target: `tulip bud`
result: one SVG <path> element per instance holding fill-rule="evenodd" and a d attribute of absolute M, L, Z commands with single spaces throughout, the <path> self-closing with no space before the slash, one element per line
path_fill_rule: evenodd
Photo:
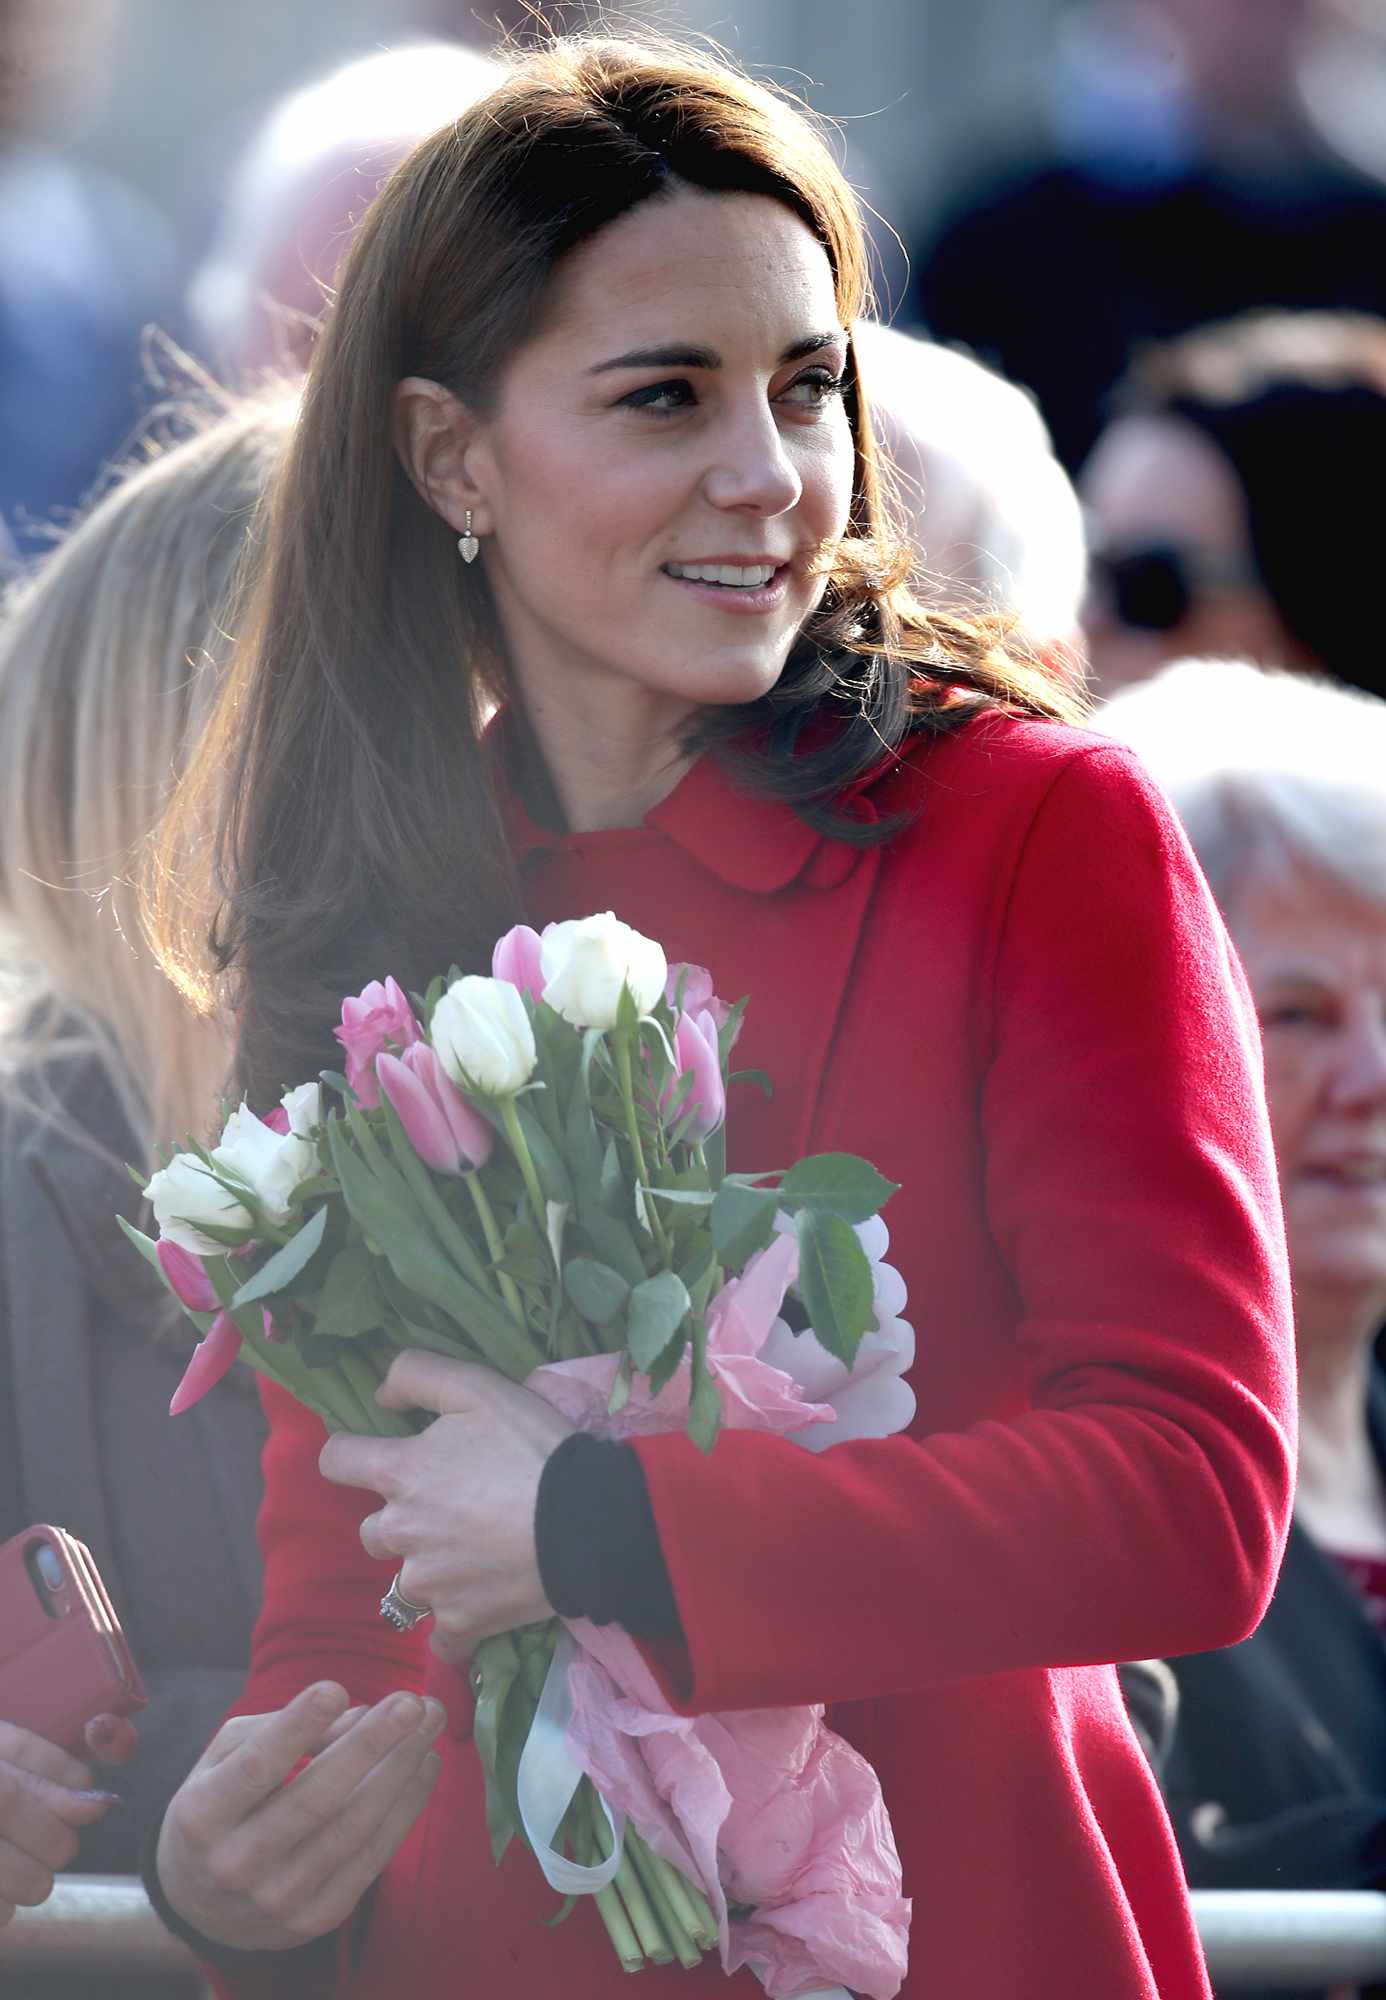
<path fill-rule="evenodd" d="M 506 980 L 537 1001 L 542 995 L 544 980 L 541 959 L 541 938 L 529 925 L 515 925 L 498 941 L 493 952 L 492 975 L 497 979 Z"/>
<path fill-rule="evenodd" d="M 377 1077 L 382 1091 L 398 1116 L 408 1140 L 420 1159 L 438 1173 L 456 1175 L 485 1166 L 495 1140 L 491 1126 L 466 1100 L 447 1075 L 433 1049 L 423 1042 L 410 1046 L 399 1059 L 385 1051 L 376 1058 Z"/>
<path fill-rule="evenodd" d="M 606 1030 L 616 1025 L 622 989 L 628 986 L 638 1014 L 647 1015 L 664 992 L 668 965 L 662 947 L 606 912 L 583 919 L 550 925 L 540 941 L 545 1001 L 573 1026 Z"/>
<path fill-rule="evenodd" d="M 446 1074 L 456 1083 L 487 1097 L 512 1096 L 528 1082 L 538 1061 L 532 1028 L 518 989 L 507 981 L 468 975 L 456 981 L 438 1000 L 429 1025 L 433 1046 Z"/>
<path fill-rule="evenodd" d="M 660 1105 L 666 1123 L 676 1123 L 691 1110 L 695 1114 L 689 1135 L 700 1144 L 720 1126 L 725 1117 L 725 1089 L 720 1062 L 717 1023 L 709 1009 L 695 1016 L 682 1012 L 676 1025 L 674 1045 L 678 1076 L 691 1073 L 691 1080 L 680 1093 L 676 1084 L 670 1086 Z"/>

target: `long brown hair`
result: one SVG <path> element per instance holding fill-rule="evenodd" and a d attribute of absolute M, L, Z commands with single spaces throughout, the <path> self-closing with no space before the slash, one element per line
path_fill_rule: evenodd
<path fill-rule="evenodd" d="M 849 328 L 867 304 L 867 255 L 857 206 L 823 139 L 801 110 L 717 60 L 667 43 L 577 37 L 516 59 L 504 82 L 404 160 L 364 219 L 312 366 L 297 435 L 277 494 L 264 581 L 216 719 L 169 816 L 150 876 L 146 919 L 172 974 L 205 1002 L 228 973 L 240 1020 L 239 1081 L 254 1103 L 313 1073 L 332 1052 L 329 1030 L 343 994 L 388 971 L 418 987 L 447 960 L 482 969 L 494 938 L 521 914 L 520 894 L 478 740 L 482 716 L 513 691 L 485 577 L 458 563 L 452 529 L 421 500 L 394 453 L 394 391 L 402 376 L 426 376 L 484 415 L 511 357 L 540 324 L 548 281 L 560 258 L 632 208 L 680 186 L 770 196 L 811 228 L 830 260 L 842 322 Z M 833 797 L 914 729 L 942 729 L 988 701 L 1043 715 L 1071 715 L 1073 700 L 1036 666 L 1008 656 L 998 626 L 921 610 L 906 588 L 909 558 L 887 521 L 877 449 L 850 361 L 845 400 L 857 451 L 851 515 L 821 607 L 799 638 L 777 687 L 763 701 L 704 716 L 697 735 L 705 745 L 750 735 L 764 747 L 738 759 L 747 783 L 831 824 Z M 800 745 L 804 722 L 828 711 L 841 725 Z"/>

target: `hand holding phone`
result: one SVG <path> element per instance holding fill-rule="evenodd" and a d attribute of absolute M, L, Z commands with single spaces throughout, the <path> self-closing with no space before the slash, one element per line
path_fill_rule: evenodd
<path fill-rule="evenodd" d="M 92 1788 L 90 1770 L 77 1754 L 85 1749 L 109 1762 L 128 1756 L 131 1747 L 128 1717 L 145 1704 L 146 1696 L 108 1596 L 87 1549 L 63 1530 L 38 1524 L 0 1547 L 0 1927 L 12 1919 L 17 1905 L 36 1906 L 51 1893 L 54 1872 L 76 1858 L 79 1829 L 101 1817 L 115 1801 L 115 1794 Z"/>
<path fill-rule="evenodd" d="M 77 1757 L 83 1754 L 85 1725 L 97 1716 L 132 1716 L 148 1699 L 110 1599 L 87 1549 L 66 1531 L 39 1523 L 0 1546 L 0 1719 L 33 1732 Z"/>

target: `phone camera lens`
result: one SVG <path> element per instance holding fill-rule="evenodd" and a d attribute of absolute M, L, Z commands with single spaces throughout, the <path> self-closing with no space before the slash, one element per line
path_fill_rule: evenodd
<path fill-rule="evenodd" d="M 35 1562 L 40 1576 L 47 1589 L 55 1593 L 63 1588 L 65 1581 L 65 1573 L 59 1556 L 50 1544 L 40 1543 L 35 1555 Z"/>

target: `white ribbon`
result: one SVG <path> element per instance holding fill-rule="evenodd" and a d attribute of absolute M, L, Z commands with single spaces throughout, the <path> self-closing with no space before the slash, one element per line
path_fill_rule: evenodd
<path fill-rule="evenodd" d="M 614 1880 L 622 1858 L 625 1814 L 614 1815 L 608 1801 L 598 1796 L 612 1836 L 612 1854 L 597 1868 L 574 1863 L 553 1848 L 552 1841 L 585 1774 L 568 1749 L 567 1733 L 573 1710 L 569 1689 L 569 1668 L 580 1650 L 568 1630 L 561 1629 L 534 1719 L 520 1759 L 517 1782 L 518 1803 L 524 1828 L 545 1878 L 554 1889 L 564 1895 L 594 1894 Z M 853 2000 L 844 1987 L 819 1988 L 799 2000 Z"/>
<path fill-rule="evenodd" d="M 568 1749 L 567 1733 L 572 1714 L 568 1669 L 580 1650 L 566 1629 L 560 1631 L 544 1687 L 518 1767 L 517 1792 L 522 1824 L 547 1882 L 563 1895 L 594 1894 L 612 1882 L 621 1863 L 625 1815 L 614 1815 L 606 1800 L 598 1796 L 612 1836 L 612 1853 L 597 1867 L 582 1866 L 556 1851 L 551 1843 L 585 1774 Z"/>

